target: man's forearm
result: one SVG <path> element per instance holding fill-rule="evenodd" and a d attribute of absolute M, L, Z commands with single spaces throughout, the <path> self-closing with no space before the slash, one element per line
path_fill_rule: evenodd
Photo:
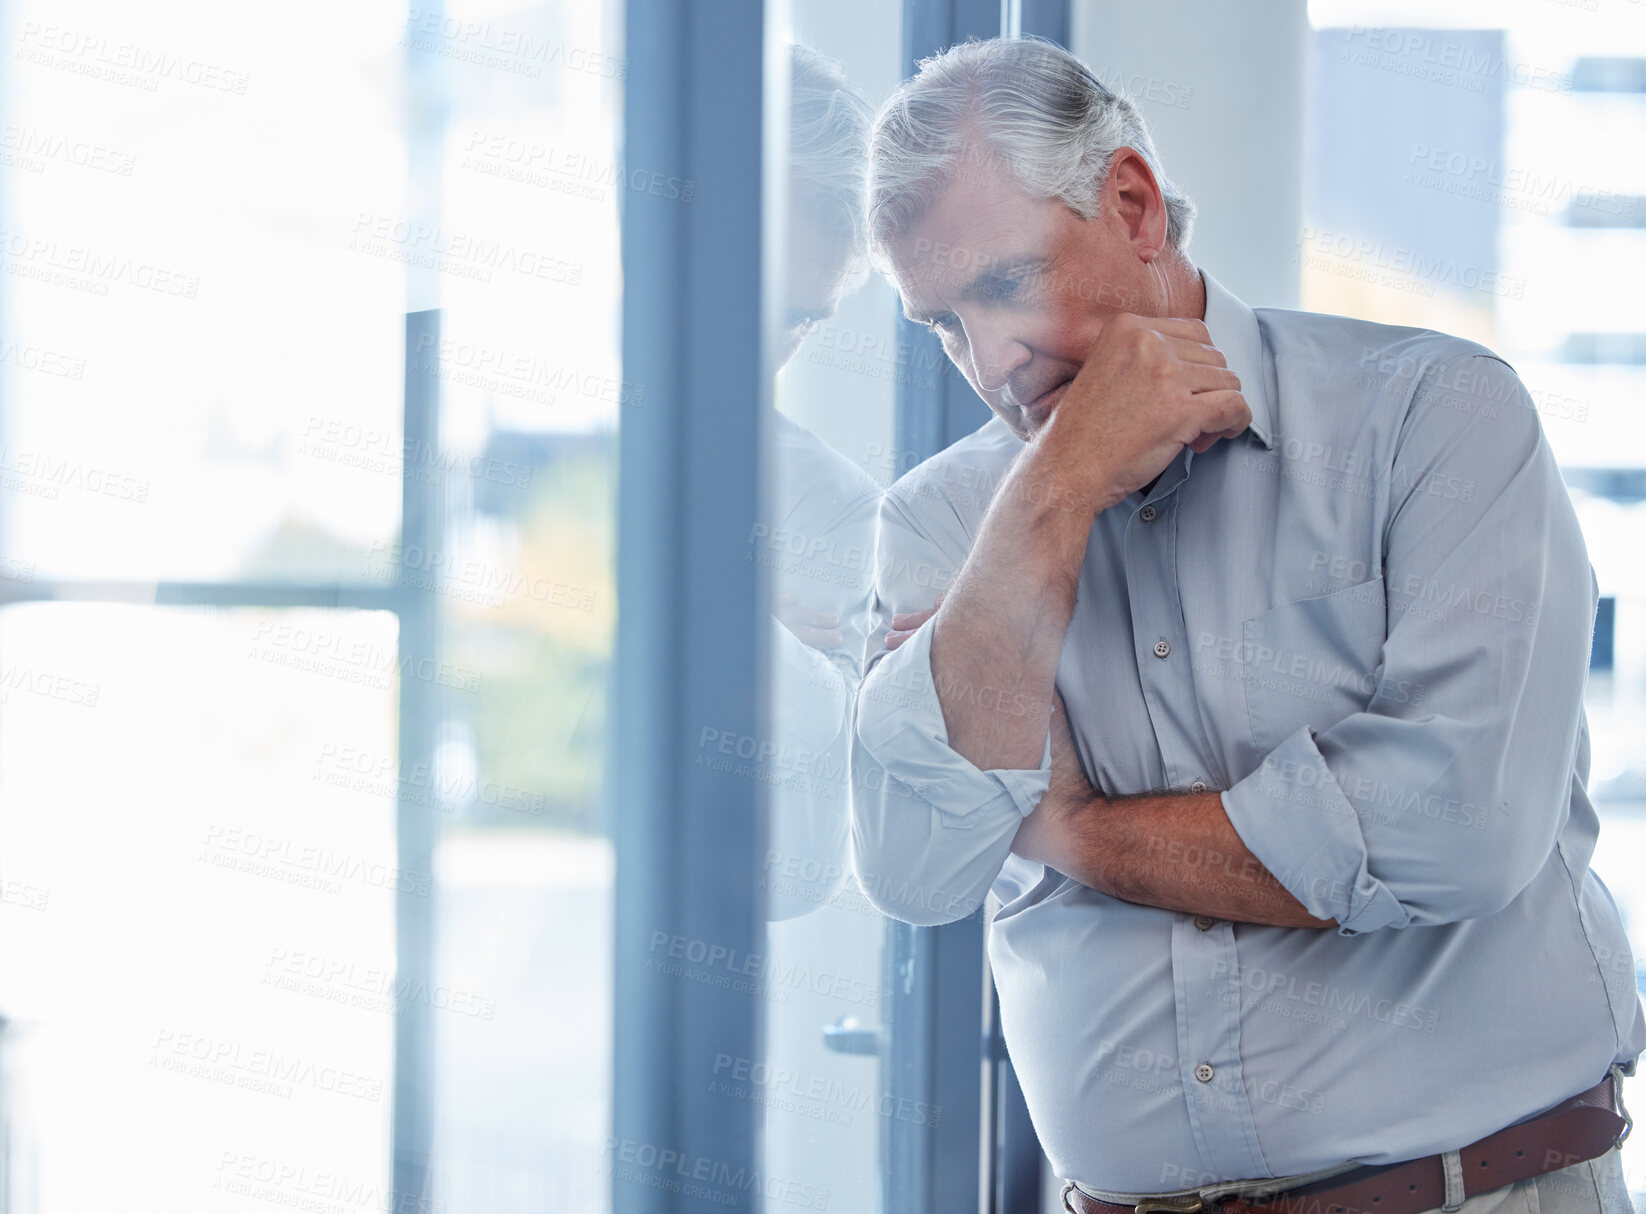
<path fill-rule="evenodd" d="M 1041 760 L 1050 718 L 1054 678 L 1075 603 L 1079 577 L 1096 509 L 1031 446 L 1019 457 L 997 491 L 972 550 L 932 622 L 931 672 L 951 747 L 981 770 L 1035 768 Z"/>
<path fill-rule="evenodd" d="M 1326 928 L 1338 926 L 1335 920 L 1314 918 L 1245 845 L 1229 821 L 1217 793 L 1149 795 L 1112 799 L 1098 797 L 1087 806 L 1048 820 L 1027 818 L 1012 849 L 1030 860 L 1046 864 L 1101 893 L 1139 904 L 1240 922 L 1289 927 Z"/>

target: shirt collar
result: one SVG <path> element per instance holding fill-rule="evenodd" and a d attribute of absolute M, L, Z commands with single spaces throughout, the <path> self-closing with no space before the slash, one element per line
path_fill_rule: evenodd
<path fill-rule="evenodd" d="M 1241 390 L 1253 417 L 1249 429 L 1267 448 L 1273 448 L 1273 428 L 1268 371 L 1260 329 L 1254 311 L 1220 284 L 1206 270 L 1200 270 L 1206 296 L 1204 321 L 1214 345 L 1223 352 L 1229 367 L 1240 380 Z"/>

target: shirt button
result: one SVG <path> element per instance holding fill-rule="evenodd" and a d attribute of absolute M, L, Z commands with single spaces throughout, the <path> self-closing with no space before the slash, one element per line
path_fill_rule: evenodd
<path fill-rule="evenodd" d="M 1210 1082 L 1214 1074 L 1214 1068 L 1208 1063 L 1202 1062 L 1195 1067 L 1194 1074 L 1196 1079 L 1203 1083 Z"/>
<path fill-rule="evenodd" d="M 1171 647 L 1168 641 L 1162 639 L 1154 644 L 1153 651 L 1156 657 L 1164 659 L 1170 654 Z"/>
<path fill-rule="evenodd" d="M 1153 521 L 1157 515 L 1157 509 L 1153 504 L 1143 506 L 1139 512 L 1139 516 L 1145 523 Z"/>
<path fill-rule="evenodd" d="M 1216 920 L 1209 916 L 1201 915 L 1195 918 L 1194 923 L 1197 929 L 1203 932 L 1207 931 L 1215 924 Z"/>
<path fill-rule="evenodd" d="M 1190 789 L 1191 793 L 1203 793 L 1207 791 L 1207 785 L 1202 781 L 1197 780 L 1191 784 Z"/>

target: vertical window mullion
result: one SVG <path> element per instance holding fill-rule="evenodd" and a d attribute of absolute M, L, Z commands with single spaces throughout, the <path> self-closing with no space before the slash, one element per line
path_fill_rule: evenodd
<path fill-rule="evenodd" d="M 758 1176 L 759 1103 L 717 1101 L 709 1091 L 715 1057 L 759 1058 L 760 1002 L 746 987 L 763 980 L 764 925 L 755 880 L 762 847 L 757 782 L 697 762 L 705 729 L 735 739 L 759 737 L 765 670 L 762 568 L 745 557 L 760 505 L 761 418 L 770 390 L 761 352 L 763 4 L 758 0 L 686 5 L 667 0 L 627 0 L 624 162 L 629 168 L 697 184 L 690 206 L 630 190 L 623 208 L 623 378 L 645 388 L 645 406 L 625 412 L 619 432 L 618 619 L 608 763 L 612 831 L 616 849 L 613 1147 L 609 1155 L 614 1211 L 718 1209 L 689 1188 L 637 1183 L 628 1174 Z"/>

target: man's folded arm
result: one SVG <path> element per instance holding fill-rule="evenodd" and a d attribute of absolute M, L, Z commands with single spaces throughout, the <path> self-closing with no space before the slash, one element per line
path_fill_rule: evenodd
<path fill-rule="evenodd" d="M 930 620 L 894 651 L 883 647 L 892 613 L 929 609 L 963 559 L 964 535 L 958 530 L 946 546 L 933 541 L 892 490 L 881 502 L 877 542 L 874 648 L 853 709 L 850 770 L 852 865 L 867 898 L 886 914 L 910 923 L 933 925 L 964 918 L 980 906 L 1008 854 L 1017 828 L 1045 791 L 1049 768 L 1049 737 L 1039 770 L 981 770 L 951 748 L 932 676 Z"/>
<path fill-rule="evenodd" d="M 941 709 L 931 682 L 930 653 L 930 621 L 899 648 L 881 656 L 859 690 L 855 708 L 851 763 L 851 863 L 867 898 L 887 915 L 914 924 L 935 925 L 966 917 L 981 905 L 1009 853 L 1019 826 L 1045 793 L 1050 767 L 1049 741 L 1038 770 L 981 770 L 949 746 Z"/>
<path fill-rule="evenodd" d="M 1247 847 L 1314 916 L 1338 921 L 1341 934 L 1462 920 L 1497 913 L 1519 895 L 1543 865 L 1568 814 L 1595 604 L 1594 582 L 1578 523 L 1529 395 L 1506 364 L 1479 356 L 1430 372 L 1419 385 L 1395 454 L 1383 567 L 1389 621 L 1374 693 L 1367 707 L 1320 731 L 1302 727 L 1280 742 L 1255 770 L 1221 795 L 1228 818 Z"/>

